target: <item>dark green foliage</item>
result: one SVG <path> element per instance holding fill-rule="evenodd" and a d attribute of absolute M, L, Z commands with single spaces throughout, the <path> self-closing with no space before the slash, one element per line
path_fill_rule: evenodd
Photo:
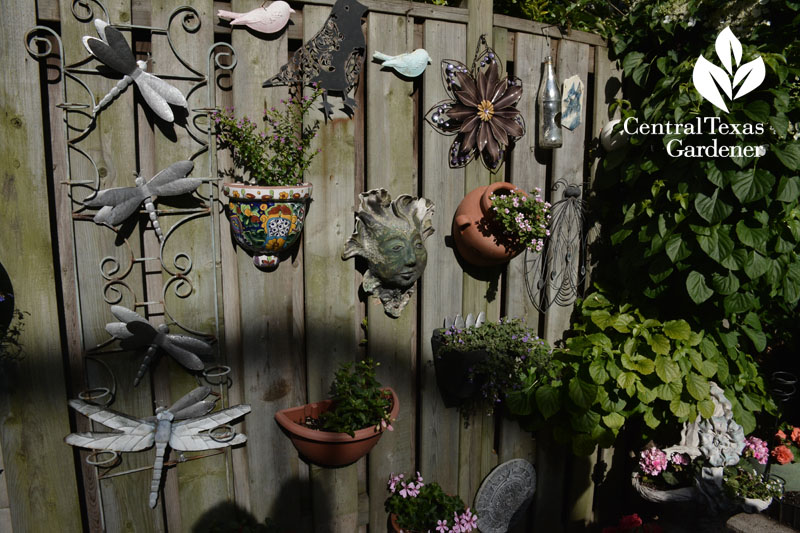
<path fill-rule="evenodd" d="M 434 531 L 438 520 L 448 520 L 448 524 L 452 524 L 454 514 L 464 512 L 465 504 L 459 497 L 447 495 L 436 482 L 422 486 L 418 496 L 403 498 L 398 491 L 389 496 L 385 503 L 385 509 L 387 513 L 396 515 L 399 526 L 405 529 L 415 531 Z"/>
<path fill-rule="evenodd" d="M 330 397 L 332 401 L 332 408 L 320 416 L 321 428 L 326 431 L 341 432 L 354 436 L 355 431 L 373 426 L 379 431 L 383 422 L 387 426 L 391 424 L 390 412 L 392 408 L 392 401 L 390 393 L 381 389 L 381 384 L 375 379 L 375 367 L 380 364 L 368 359 L 354 364 L 345 362 L 336 373 L 330 389 Z"/>

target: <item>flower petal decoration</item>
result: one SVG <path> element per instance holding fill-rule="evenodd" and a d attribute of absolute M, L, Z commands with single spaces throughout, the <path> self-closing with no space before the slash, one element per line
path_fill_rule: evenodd
<path fill-rule="evenodd" d="M 444 59 L 441 64 L 443 84 L 450 99 L 435 104 L 425 115 L 426 121 L 436 130 L 445 135 L 456 135 L 448 154 L 449 168 L 462 168 L 478 156 L 486 168 L 494 173 L 498 171 L 511 144 L 525 134 L 525 122 L 516 106 L 522 95 L 522 82 L 517 77 L 502 77 L 502 62 L 486 43 L 485 36 L 481 36 L 471 69 L 456 60 Z"/>

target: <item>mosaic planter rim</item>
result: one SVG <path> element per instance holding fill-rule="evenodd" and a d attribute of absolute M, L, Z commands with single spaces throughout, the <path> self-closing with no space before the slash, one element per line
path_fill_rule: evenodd
<path fill-rule="evenodd" d="M 304 182 L 296 185 L 276 186 L 253 185 L 236 182 L 224 182 L 222 188 L 223 192 L 229 201 L 275 200 L 284 201 L 305 201 L 310 199 L 313 187 L 312 183 Z M 280 196 L 281 191 L 288 193 L 286 197 L 282 198 Z"/>

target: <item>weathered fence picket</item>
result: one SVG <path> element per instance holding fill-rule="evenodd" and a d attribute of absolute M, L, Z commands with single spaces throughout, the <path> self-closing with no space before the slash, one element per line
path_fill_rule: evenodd
<path fill-rule="evenodd" d="M 216 8 L 245 12 L 261 4 L 260 0 L 194 1 L 187 19 L 180 0 L 107 0 L 102 4 L 150 70 L 179 87 L 189 99 L 188 116 L 169 125 L 156 118 L 131 86 L 98 115 L 95 128 L 66 149 L 64 115 L 75 121 L 78 111 L 59 108 L 65 83 L 68 102 L 85 100 L 85 91 L 70 79 L 53 79 L 59 67 L 72 66 L 99 100 L 119 79 L 97 74 L 80 40 L 97 33 L 90 19 L 106 16 L 95 1 L 92 15 L 83 4 L 64 0 L 16 1 L 9 6 L 0 34 L 4 63 L 23 73 L 0 82 L 7 109 L 0 158 L 6 168 L 0 256 L 17 289 L 19 306 L 30 313 L 24 339 L 27 357 L 18 365 L 16 386 L 0 392 L 2 469 L 0 476 L 0 529 L 10 522 L 16 532 L 38 530 L 43 523 L 53 529 L 101 531 L 189 531 L 234 509 L 288 532 L 372 533 L 386 531 L 385 484 L 390 473 L 418 471 L 472 506 L 480 482 L 496 464 L 519 456 L 535 463 L 541 486 L 533 509 L 515 531 L 552 531 L 592 521 L 594 496 L 587 469 L 594 463 L 578 464 L 546 434 L 533 435 L 511 420 L 478 412 L 466 428 L 458 412 L 444 407 L 436 385 L 430 336 L 446 315 L 486 312 L 491 321 L 503 316 L 521 316 L 552 343 L 569 327 L 570 308 L 554 307 L 541 316 L 526 294 L 524 254 L 505 267 L 478 269 L 460 262 L 452 246 L 452 215 L 466 192 L 494 181 L 507 180 L 528 191 L 538 186 L 552 202 L 551 183 L 561 178 L 580 184 L 589 179 L 588 145 L 609 118 L 606 112 L 618 73 L 601 38 L 579 31 L 562 35 L 542 24 L 491 14 L 492 2 L 470 2 L 466 9 L 395 0 L 360 0 L 370 8 L 363 23 L 367 46 L 352 118 L 342 112 L 339 97 L 330 98 L 337 112 L 327 122 L 316 109 L 308 119 L 322 122 L 313 146 L 323 149 L 304 176 L 314 187 L 302 241 L 273 273 L 256 270 L 249 255 L 231 243 L 221 184 L 232 164 L 226 151 L 202 150 L 207 105 L 229 106 L 259 122 L 263 111 L 288 97 L 287 87 L 260 88 L 324 24 L 334 0 L 297 1 L 288 28 L 270 37 L 218 21 Z M 237 428 L 248 435 L 247 445 L 167 468 L 164 490 L 155 511 L 147 506 L 153 451 L 124 454 L 122 464 L 106 472 L 85 464 L 86 452 L 73 452 L 61 441 L 68 432 L 104 429 L 68 412 L 65 401 L 86 388 L 117 385 L 112 408 L 141 418 L 182 396 L 198 382 L 166 355 L 136 389 L 131 385 L 143 355 L 99 345 L 109 340 L 110 303 L 118 301 L 156 324 L 166 323 L 179 334 L 182 327 L 215 338 L 213 363 L 230 365 L 229 387 L 215 387 L 223 404 L 250 403 L 252 411 Z M 525 88 L 518 106 L 528 127 L 499 173 L 490 175 L 477 160 L 464 170 L 448 168 L 447 154 L 452 138 L 439 135 L 421 117 L 446 95 L 439 70 L 442 59 L 457 59 L 470 67 L 481 34 Z M 378 378 L 399 393 L 401 414 L 369 456 L 345 468 L 325 469 L 304 463 L 272 418 L 276 410 L 326 398 L 336 367 L 369 356 L 380 362 Z M 382 304 L 362 292 L 362 262 L 340 259 L 345 242 L 353 230 L 359 192 L 381 187 L 398 195 L 424 196 L 435 204 L 434 233 L 425 243 L 429 261 L 416 291 L 399 320 L 385 315 Z M 157 203 L 162 230 L 174 236 L 161 247 L 143 210 L 117 231 L 95 224 L 80 203 L 95 188 L 132 187 L 135 171 L 147 179 L 173 162 L 190 158 L 196 163 L 191 176 L 209 179 L 191 198 Z M 551 44 L 560 80 L 579 74 L 594 112 L 551 154 L 536 147 L 536 103 L 542 60 Z M 62 39 L 66 65 L 44 65 L 24 49 L 24 35 L 37 23 L 48 25 Z M 420 78 L 408 80 L 370 59 L 374 51 L 396 54 L 426 47 L 432 62 Z M 231 43 L 237 64 L 230 72 L 209 64 L 209 49 L 217 42 Z M 42 207 L 23 209 L 32 190 Z M 194 72 L 176 58 L 171 46 L 180 53 Z M 43 141 L 52 167 L 45 169 Z M 169 36 L 145 28 L 169 28 Z M 172 453 L 169 459 L 199 455 Z M 206 77 L 208 85 L 189 90 Z"/>

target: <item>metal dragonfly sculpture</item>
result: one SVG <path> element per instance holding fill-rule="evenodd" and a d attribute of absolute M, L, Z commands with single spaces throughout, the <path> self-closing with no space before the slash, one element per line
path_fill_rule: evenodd
<path fill-rule="evenodd" d="M 124 76 L 113 89 L 96 104 L 93 110 L 94 116 L 131 84 L 135 83 L 148 106 L 162 119 L 168 122 L 174 122 L 174 115 L 170 105 L 186 108 L 187 102 L 181 91 L 172 85 L 152 74 L 145 72 L 146 62 L 142 61 L 136 61 L 130 47 L 120 31 L 99 19 L 95 19 L 94 23 L 100 39 L 89 36 L 83 36 L 83 43 L 88 52 L 104 64 Z"/>
<path fill-rule="evenodd" d="M 194 192 L 202 183 L 202 178 L 191 178 L 185 177 L 193 170 L 194 162 L 186 160 L 174 163 L 156 174 L 152 179 L 147 182 L 140 176 L 135 179 L 136 186 L 106 189 L 98 191 L 96 195 L 83 203 L 90 207 L 102 207 L 93 218 L 95 223 L 115 226 L 120 224 L 136 212 L 142 202 L 148 214 L 160 243 L 164 238 L 158 219 L 153 197 L 160 196 L 174 196 Z"/>
<path fill-rule="evenodd" d="M 137 313 L 119 305 L 111 306 L 111 312 L 120 322 L 111 322 L 106 325 L 106 331 L 119 340 L 122 348 L 126 350 L 137 350 L 147 347 L 147 351 L 134 381 L 134 386 L 137 386 L 158 354 L 159 348 L 166 352 L 176 361 L 186 368 L 193 371 L 200 371 L 204 369 L 204 364 L 197 354 L 205 356 L 212 354 L 212 348 L 207 342 L 190 336 L 174 334 L 169 334 L 169 328 L 163 323 L 156 328 Z"/>
<path fill-rule="evenodd" d="M 112 432 L 97 432 L 73 433 L 65 437 L 65 443 L 78 447 L 119 452 L 135 452 L 145 450 L 155 445 L 156 453 L 151 484 L 149 504 L 151 508 L 156 507 L 164 463 L 168 447 L 178 451 L 199 451 L 224 448 L 246 442 L 246 435 L 233 432 L 228 423 L 250 412 L 250 405 L 243 404 L 212 412 L 216 401 L 205 400 L 212 390 L 206 386 L 197 388 L 182 397 L 169 408 L 157 407 L 155 416 L 139 419 L 78 400 L 69 400 L 69 406 L 92 420 L 118 431 Z M 222 426 L 227 430 L 225 438 L 217 436 L 211 431 Z"/>

